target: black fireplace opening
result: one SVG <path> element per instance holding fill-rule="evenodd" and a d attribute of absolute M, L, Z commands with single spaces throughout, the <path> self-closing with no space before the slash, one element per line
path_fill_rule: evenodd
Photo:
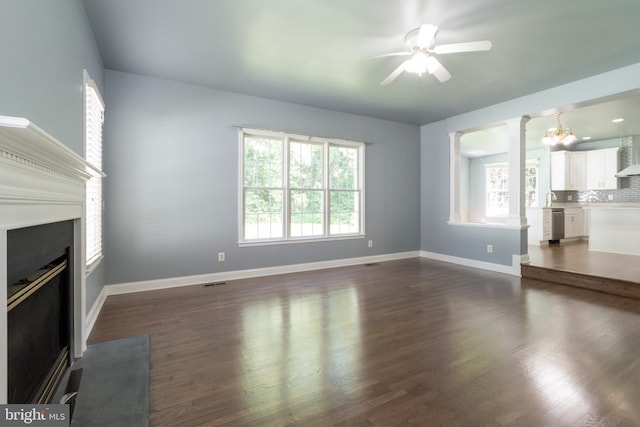
<path fill-rule="evenodd" d="M 8 231 L 7 237 L 8 278 L 7 317 L 8 386 L 8 403 L 49 403 L 58 384 L 71 362 L 71 352 L 73 337 L 73 256 L 73 220 Z"/>

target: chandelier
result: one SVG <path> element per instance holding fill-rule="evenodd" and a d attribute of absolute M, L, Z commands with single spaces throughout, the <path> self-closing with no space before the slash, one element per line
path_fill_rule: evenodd
<path fill-rule="evenodd" d="M 545 135 L 542 139 L 542 143 L 548 145 L 560 145 L 558 144 L 568 145 L 576 141 L 577 137 L 573 133 L 570 128 L 563 128 L 563 127 L 560 121 L 560 115 L 564 113 L 560 112 L 557 115 L 557 127 L 554 129 L 548 129 Z M 551 135 L 548 133 L 551 132 Z"/>

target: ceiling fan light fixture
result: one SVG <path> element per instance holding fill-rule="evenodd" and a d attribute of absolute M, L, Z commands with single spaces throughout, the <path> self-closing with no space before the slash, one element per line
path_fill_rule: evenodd
<path fill-rule="evenodd" d="M 405 64 L 405 71 L 420 75 L 428 71 L 429 67 L 429 59 L 430 57 L 421 51 L 416 51 L 412 56 Z"/>
<path fill-rule="evenodd" d="M 427 72 L 435 77 L 439 82 L 443 83 L 451 79 L 451 74 L 436 57 L 436 55 L 463 52 L 471 52 L 487 50 L 491 49 L 492 45 L 490 41 L 486 40 L 440 45 L 434 45 L 438 27 L 432 24 L 424 24 L 419 27 L 412 30 L 405 36 L 405 41 L 409 49 L 407 52 L 397 52 L 379 55 L 375 57 L 402 56 L 410 56 L 410 58 L 403 62 L 388 75 L 379 85 L 386 86 L 390 84 L 404 72 L 409 72 L 420 76 Z"/>
<path fill-rule="evenodd" d="M 563 128 L 563 127 L 560 121 L 560 116 L 564 113 L 560 112 L 557 115 L 557 126 L 555 129 L 549 128 L 542 139 L 542 143 L 546 145 L 560 145 L 558 144 L 568 145 L 578 140 L 576 136 L 575 136 L 570 128 Z"/>

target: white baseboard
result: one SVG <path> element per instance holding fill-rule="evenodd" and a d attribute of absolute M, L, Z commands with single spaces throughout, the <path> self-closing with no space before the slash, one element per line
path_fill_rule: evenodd
<path fill-rule="evenodd" d="M 486 262 L 436 253 L 424 251 L 421 251 L 421 256 L 425 258 L 467 266 L 516 276 L 521 277 L 521 271 L 520 262 L 528 262 L 528 255 L 512 255 L 512 264 L 511 266 Z"/>
<path fill-rule="evenodd" d="M 107 296 L 162 289 L 184 286 L 197 285 L 216 282 L 236 280 L 274 275 L 300 272 L 348 266 L 376 262 L 380 262 L 417 257 L 421 256 L 419 251 L 353 258 L 281 266 L 242 270 L 162 279 L 106 285 L 103 290 Z"/>
<path fill-rule="evenodd" d="M 528 255 L 513 255 L 513 266 L 508 266 L 424 251 L 413 251 L 409 252 L 372 256 L 317 262 L 226 272 L 143 281 L 107 285 L 103 287 L 90 310 L 87 314 L 85 320 L 85 332 L 84 343 L 87 340 L 97 320 L 99 314 L 108 296 L 153 290 L 193 285 L 274 275 L 349 266 L 370 263 L 420 257 L 518 276 L 520 276 L 520 262 L 528 262 Z"/>
<path fill-rule="evenodd" d="M 353 258 L 271 267 L 224 272 L 153 280 L 113 284 L 104 286 L 86 317 L 86 339 L 89 335 L 108 296 L 185 286 L 198 285 L 209 283 L 275 275 L 349 266 L 370 263 L 420 257 L 503 273 L 512 275 L 520 276 L 520 263 L 528 261 L 528 255 L 513 255 L 513 265 L 509 266 L 468 259 L 424 251 L 413 251 L 400 253 Z"/>
<path fill-rule="evenodd" d="M 530 259 L 529 254 L 526 254 L 522 255 L 513 255 L 512 258 L 512 266 L 513 268 L 518 267 L 518 275 L 521 276 L 520 267 L 521 264 L 528 264 L 530 263 Z"/>
<path fill-rule="evenodd" d="M 103 287 L 85 318 L 85 335 L 83 338 L 85 344 L 94 326 L 100 312 L 106 300 L 107 296 L 107 290 Z"/>

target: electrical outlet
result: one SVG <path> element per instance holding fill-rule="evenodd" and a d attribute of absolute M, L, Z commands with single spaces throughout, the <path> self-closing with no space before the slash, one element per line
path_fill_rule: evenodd
<path fill-rule="evenodd" d="M 572 195 L 568 195 L 568 201 L 572 201 L 573 197 Z"/>
<path fill-rule="evenodd" d="M 608 200 L 610 201 L 614 199 L 614 195 L 613 194 L 609 194 L 608 196 Z"/>
<path fill-rule="evenodd" d="M 487 253 L 493 253 L 493 245 L 489 244 L 488 246 L 487 244 Z"/>
<path fill-rule="evenodd" d="M 368 240 L 368 247 L 371 248 L 373 247 L 373 242 L 372 240 Z"/>
<path fill-rule="evenodd" d="M 218 261 L 225 261 L 225 253 L 223 252 L 219 252 L 218 255 Z"/>

